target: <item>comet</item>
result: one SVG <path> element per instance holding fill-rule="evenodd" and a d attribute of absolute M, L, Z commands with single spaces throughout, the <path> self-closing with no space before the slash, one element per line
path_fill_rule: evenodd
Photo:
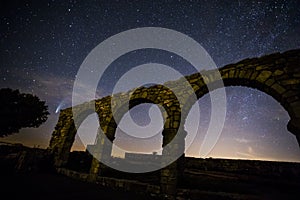
<path fill-rule="evenodd" d="M 64 103 L 62 102 L 64 101 L 60 102 L 60 103 L 56 109 L 55 111 L 56 115 L 60 110 Z"/>

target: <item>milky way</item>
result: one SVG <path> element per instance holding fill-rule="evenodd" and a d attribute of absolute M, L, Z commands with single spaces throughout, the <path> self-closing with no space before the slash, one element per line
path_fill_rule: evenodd
<path fill-rule="evenodd" d="M 143 1 L 45 1 L 36 2 L 28 1 L 1 1 L 0 6 L 1 11 L 0 30 L 0 88 L 8 87 L 36 95 L 47 102 L 51 114 L 47 122 L 38 129 L 24 129 L 20 133 L 1 139 L 6 141 L 21 142 L 30 146 L 34 145 L 47 146 L 58 116 L 55 110 L 59 107 L 64 108 L 70 106 L 73 83 L 77 72 L 81 64 L 90 51 L 102 41 L 113 35 L 129 29 L 148 26 L 169 28 L 183 33 L 193 38 L 204 47 L 219 67 L 250 57 L 256 57 L 266 54 L 300 48 L 300 1 L 272 1 L 268 2 L 252 1 Z M 282 106 L 271 97 L 257 90 L 239 87 L 227 87 L 228 111 L 224 130 L 218 143 L 209 156 L 255 159 L 271 159 L 300 161 L 300 152 L 295 138 L 286 129 L 289 116 Z M 172 53 L 149 50 L 132 52 L 118 59 L 111 65 L 104 78 L 100 81 L 98 97 L 102 97 L 111 93 L 113 85 L 130 67 L 150 62 L 162 63 L 173 67 L 185 75 L 193 72 L 185 61 Z M 199 149 L 210 115 L 205 115 L 200 123 L 201 130 L 194 144 L 187 153 L 192 156 L 199 156 Z M 204 113 L 209 113 L 209 97 L 204 97 L 198 101 Z M 186 129 L 192 130 L 195 122 L 190 119 L 187 123 Z M 137 118 L 142 118 L 140 114 L 136 114 Z"/>

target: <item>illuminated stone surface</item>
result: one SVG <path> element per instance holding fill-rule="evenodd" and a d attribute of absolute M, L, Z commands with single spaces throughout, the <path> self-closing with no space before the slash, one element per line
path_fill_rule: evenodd
<path fill-rule="evenodd" d="M 79 105 L 73 108 L 80 114 L 76 120 L 79 124 L 89 115 L 93 113 L 93 107 L 94 105 L 99 118 L 100 125 L 103 132 L 111 142 L 113 141 L 117 125 L 127 111 L 125 106 L 128 101 L 130 108 L 143 103 L 151 103 L 160 105 L 166 111 L 161 114 L 165 120 L 163 135 L 163 147 L 173 139 L 176 133 L 182 136 L 168 149 L 163 149 L 163 155 L 167 155 L 171 152 L 180 153 L 184 153 L 184 139 L 186 135 L 185 131 L 179 129 L 180 117 L 185 120 L 195 101 L 190 101 L 192 95 L 186 87 L 192 87 L 198 99 L 208 93 L 208 89 L 205 83 L 210 84 L 213 88 L 215 82 L 220 81 L 216 78 L 215 71 L 202 71 L 201 74 L 194 74 L 185 77 L 191 85 L 183 84 L 183 78 L 175 81 L 168 82 L 163 85 L 155 85 L 147 88 L 143 87 L 137 88 L 124 93 L 113 94 L 114 99 L 110 96 L 90 102 Z M 296 136 L 300 146 L 300 50 L 292 50 L 282 53 L 276 53 L 258 58 L 246 59 L 234 64 L 227 65 L 219 69 L 223 81 L 225 86 L 243 86 L 255 88 L 270 95 L 278 101 L 286 110 L 290 117 L 287 129 Z M 76 130 L 73 119 L 72 108 L 68 108 L 61 111 L 58 122 L 53 132 L 49 147 L 54 156 L 55 165 L 60 168 L 66 164 L 70 150 L 74 141 Z M 179 174 L 180 162 L 184 162 L 184 159 L 178 159 L 178 161 L 161 170 L 161 192 L 171 196 L 175 194 L 177 181 Z M 112 147 L 102 141 L 100 136 L 98 136 L 97 147 L 97 156 L 101 157 L 104 151 L 110 152 Z M 90 172 L 92 177 L 101 174 L 100 169 L 101 164 L 94 159 L 92 165 Z M 178 100 L 176 97 L 172 91 L 176 93 Z M 178 99 L 184 99 L 180 103 Z M 112 110 L 116 114 L 113 116 Z"/>

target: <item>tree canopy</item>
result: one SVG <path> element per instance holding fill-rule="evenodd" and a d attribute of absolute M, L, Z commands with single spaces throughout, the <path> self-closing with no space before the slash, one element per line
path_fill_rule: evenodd
<path fill-rule="evenodd" d="M 38 127 L 47 120 L 49 114 L 48 110 L 48 106 L 45 105 L 45 101 L 41 101 L 38 97 L 31 94 L 20 93 L 19 90 L 13 90 L 9 88 L 0 89 L 0 137 L 6 136 L 14 133 L 18 133 L 21 128 L 30 127 Z"/>

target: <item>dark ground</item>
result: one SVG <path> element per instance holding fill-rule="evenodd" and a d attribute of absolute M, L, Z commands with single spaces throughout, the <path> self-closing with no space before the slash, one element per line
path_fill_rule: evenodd
<path fill-rule="evenodd" d="M 4 199 L 18 199 L 41 200 L 61 200 L 75 200 L 79 199 L 83 200 L 94 199 L 108 200 L 139 199 L 154 199 L 150 197 L 150 196 L 114 190 L 108 188 L 104 188 L 97 185 L 76 180 L 61 175 L 42 173 L 36 173 L 32 174 L 7 174 L 1 175 L 1 196 L 8 197 Z"/>
<path fill-rule="evenodd" d="M 0 199 L 11 199 L 46 200 L 78 200 L 99 199 L 108 200 L 112 199 L 116 200 L 135 199 L 154 199 L 150 196 L 145 194 L 137 194 L 133 192 L 118 191 L 117 189 L 105 188 L 98 185 L 73 179 L 69 177 L 58 174 L 50 167 L 50 169 L 48 160 L 43 160 L 45 150 L 28 148 L 21 145 L 0 145 L 0 174 L 1 194 Z M 19 167 L 20 163 L 26 167 Z M 39 166 L 36 168 L 32 168 L 32 166 Z M 20 159 L 23 155 L 25 159 Z M 37 158 L 38 162 L 34 159 Z"/>
<path fill-rule="evenodd" d="M 267 162 L 247 161 L 239 161 L 211 159 L 187 159 L 184 175 L 178 184 L 179 190 L 178 189 L 180 199 L 205 199 L 209 200 L 214 199 L 264 200 L 268 199 L 273 200 L 289 199 L 300 200 L 300 164 L 294 163 Z M 0 153 L 1 199 L 11 199 L 50 200 L 104 199 L 141 199 L 156 199 L 149 194 L 141 193 L 127 192 L 73 179 L 56 173 L 50 167 L 49 163 L 38 155 L 43 155 L 44 150 L 33 150 L 18 146 L 0 146 Z M 135 175 L 114 172 L 109 176 L 122 179 L 128 179 L 145 182 L 152 184 L 159 184 L 159 173 L 155 173 Z M 25 166 L 26 172 L 23 167 L 18 167 L 20 163 Z M 29 153 L 24 155 L 24 149 Z M 39 166 L 37 169 L 30 166 Z M 38 158 L 38 162 L 33 158 Z M 28 159 L 22 159 L 23 156 Z"/>
<path fill-rule="evenodd" d="M 25 174 L 1 174 L 1 195 L 8 198 L 4 199 L 19 199 L 42 200 L 71 200 L 82 199 L 86 200 L 91 199 L 101 199 L 106 200 L 110 199 L 117 200 L 129 199 L 150 200 L 155 198 L 145 194 L 138 194 L 131 192 L 118 191 L 114 189 L 106 188 L 90 183 L 80 181 L 62 175 L 45 173 L 29 173 Z M 209 173 L 205 175 L 201 182 L 194 181 L 193 183 L 196 187 L 189 190 L 187 198 L 186 195 L 181 195 L 182 199 L 205 199 L 209 200 L 214 199 L 220 199 L 267 200 L 284 199 L 289 200 L 293 199 L 298 200 L 300 197 L 300 189 L 294 184 L 290 184 L 282 183 L 278 180 L 273 183 L 269 181 L 255 180 L 241 181 L 233 180 L 223 177 L 211 177 L 215 175 Z M 214 187 L 213 189 L 208 187 Z"/>

